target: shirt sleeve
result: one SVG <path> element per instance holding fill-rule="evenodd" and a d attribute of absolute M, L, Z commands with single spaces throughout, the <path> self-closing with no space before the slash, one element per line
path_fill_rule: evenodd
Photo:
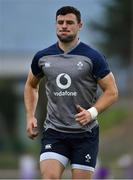
<path fill-rule="evenodd" d="M 34 76 L 43 76 L 44 75 L 42 69 L 39 65 L 40 56 L 39 53 L 40 52 L 36 53 L 32 60 L 31 66 L 31 70 Z"/>
<path fill-rule="evenodd" d="M 105 57 L 106 56 L 104 56 L 100 54 L 98 54 L 98 55 L 95 59 L 94 61 L 93 59 L 93 71 L 94 77 L 98 80 L 104 78 L 108 73 L 109 75 L 110 71 L 109 66 Z"/>

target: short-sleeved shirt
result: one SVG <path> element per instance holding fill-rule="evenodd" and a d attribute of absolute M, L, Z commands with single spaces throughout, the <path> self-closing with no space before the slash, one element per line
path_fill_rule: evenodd
<path fill-rule="evenodd" d="M 110 73 L 109 67 L 106 60 L 104 56 L 97 51 L 80 41 L 76 46 L 69 51 L 65 52 L 59 48 L 58 43 L 56 43 L 46 49 L 37 52 L 32 61 L 31 68 L 33 75 L 37 77 L 41 77 L 45 76 L 46 80 L 45 84 L 47 97 L 48 101 L 47 106 L 47 115 L 43 126 L 47 129 L 49 128 L 54 129 L 58 131 L 72 133 L 77 133 L 82 132 L 89 131 L 98 123 L 97 119 L 93 120 L 88 124 L 84 126 L 80 125 L 79 123 L 75 121 L 75 116 L 78 112 L 76 106 L 79 105 L 84 108 L 88 109 L 93 106 L 97 99 L 97 81 L 103 78 Z"/>

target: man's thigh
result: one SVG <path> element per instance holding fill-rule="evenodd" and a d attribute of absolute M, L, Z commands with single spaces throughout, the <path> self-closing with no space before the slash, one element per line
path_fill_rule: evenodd
<path fill-rule="evenodd" d="M 56 131 L 51 129 L 46 130 L 48 131 L 44 131 L 43 137 L 41 141 L 41 149 L 40 158 L 40 162 L 44 160 L 50 160 L 52 159 L 57 160 L 64 165 L 64 168 L 67 164 L 69 159 L 69 153 L 70 155 L 69 149 L 65 143 L 64 139 L 62 138 L 64 138 L 62 133 Z"/>
<path fill-rule="evenodd" d="M 78 138 L 74 139 L 73 144 L 73 149 L 71 159 L 71 163 L 73 171 L 77 173 L 80 172 L 79 174 L 93 174 L 93 173 L 95 169 L 96 162 L 98 153 L 99 135 L 99 129 L 100 128 L 96 127 L 92 129 L 92 132 L 87 132 L 83 134 Z"/>
<path fill-rule="evenodd" d="M 63 134 L 59 132 L 50 129 L 46 131 L 44 131 L 41 143 L 40 163 L 40 168 L 42 177 L 45 179 L 60 179 L 63 172 L 69 160 L 67 156 L 68 156 L 68 152 L 67 147 L 64 142 L 63 138 Z"/>
<path fill-rule="evenodd" d="M 47 159 L 49 160 L 44 160 L 40 162 L 40 167 L 41 175 L 43 179 L 60 179 L 64 170 L 64 166 L 57 160 L 53 159 Z"/>

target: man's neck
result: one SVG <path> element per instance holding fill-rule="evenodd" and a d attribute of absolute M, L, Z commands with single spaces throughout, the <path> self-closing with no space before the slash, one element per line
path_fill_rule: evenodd
<path fill-rule="evenodd" d="M 58 41 L 58 44 L 60 48 L 61 49 L 65 52 L 66 52 L 73 48 L 78 44 L 79 40 L 77 37 L 76 40 L 75 38 L 72 42 L 66 43 L 64 43 L 60 41 Z"/>

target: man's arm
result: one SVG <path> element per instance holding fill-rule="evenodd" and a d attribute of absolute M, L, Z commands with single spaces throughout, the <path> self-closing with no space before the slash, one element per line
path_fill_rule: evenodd
<path fill-rule="evenodd" d="M 114 77 L 112 73 L 109 73 L 108 75 L 98 81 L 98 83 L 103 92 L 102 95 L 101 95 L 93 106 L 94 107 L 87 110 L 79 106 L 77 107 L 79 112 L 75 117 L 77 122 L 78 122 L 82 125 L 87 125 L 85 124 L 89 123 L 92 119 L 94 113 L 94 117 L 98 112 L 98 114 L 102 112 L 112 105 L 112 104 L 116 102 L 118 98 L 118 92 Z"/>
<path fill-rule="evenodd" d="M 100 113 L 107 109 L 109 107 L 114 103 L 117 101 L 118 97 L 118 91 L 115 81 L 114 77 L 112 73 L 109 73 L 107 76 L 102 79 L 98 81 L 98 83 L 103 92 L 101 96 L 98 99 L 94 105 L 94 106 L 97 110 L 99 114 Z"/>
<path fill-rule="evenodd" d="M 30 69 L 30 71 L 25 85 L 24 92 L 24 101 L 26 110 L 27 126 L 27 131 L 28 137 L 32 139 L 38 135 L 38 132 L 34 130 L 37 128 L 37 121 L 35 117 L 35 113 L 38 100 L 38 94 L 40 78 L 35 77 L 31 71 Z"/>

